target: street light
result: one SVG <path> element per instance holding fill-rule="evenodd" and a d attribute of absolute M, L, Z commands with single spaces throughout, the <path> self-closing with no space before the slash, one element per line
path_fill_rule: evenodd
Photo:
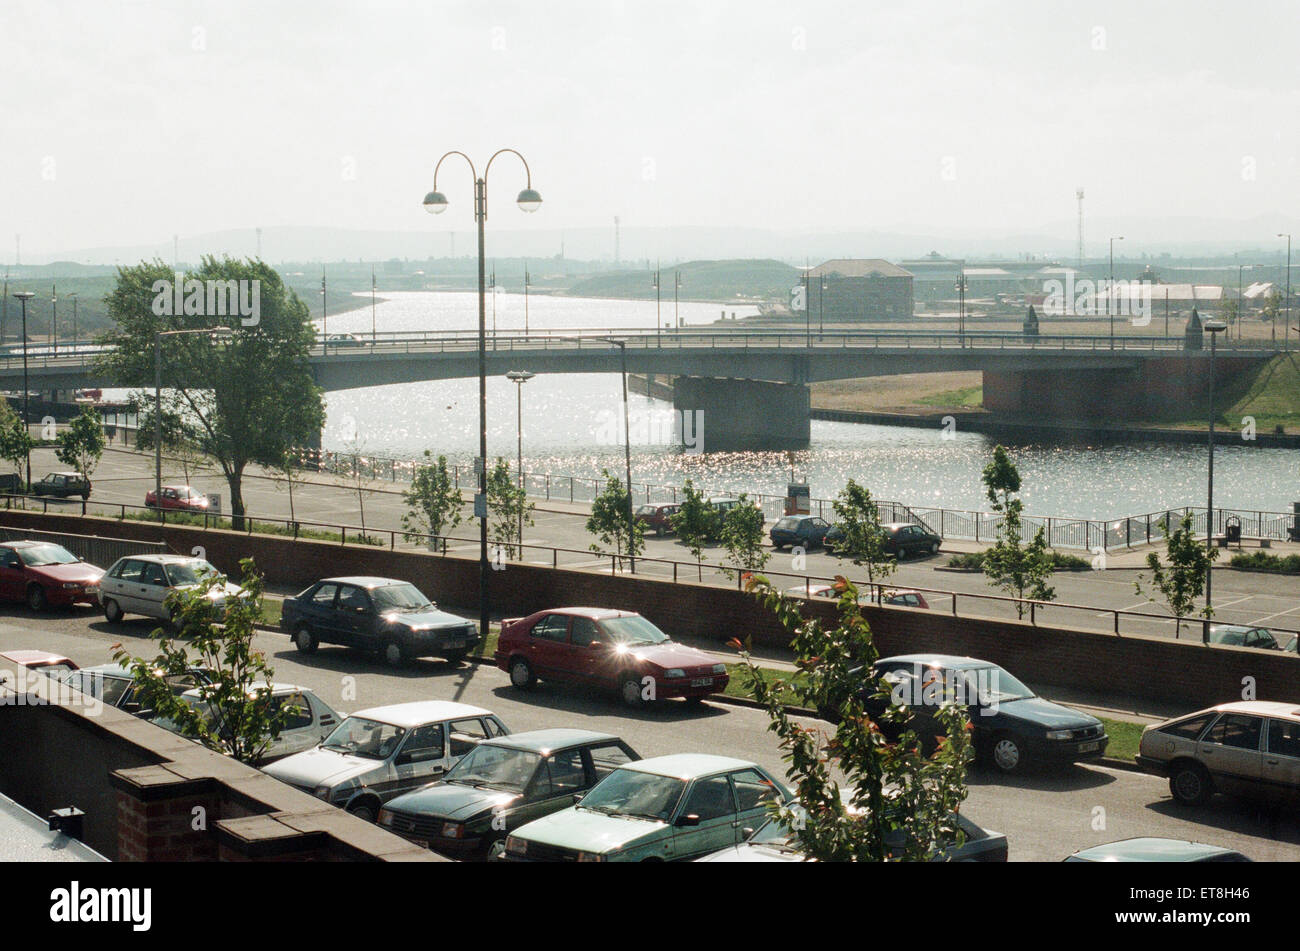
<path fill-rule="evenodd" d="M 531 187 L 531 173 L 525 158 L 515 149 L 500 149 L 490 157 L 480 178 L 472 160 L 463 152 L 455 150 L 442 154 L 435 167 L 433 190 L 426 194 L 423 203 L 425 210 L 432 214 L 441 214 L 448 206 L 447 197 L 437 190 L 437 178 L 442 162 L 451 155 L 460 155 L 469 165 L 474 181 L 475 197 L 474 214 L 477 225 L 478 251 L 479 327 L 479 429 L 478 492 L 475 497 L 475 515 L 480 521 L 480 629 L 482 638 L 488 635 L 490 623 L 488 537 L 486 493 L 487 439 L 486 357 L 486 318 L 485 223 L 487 215 L 487 179 L 492 162 L 501 154 L 508 152 L 519 158 L 526 172 L 527 187 L 518 194 L 517 203 L 521 210 L 530 213 L 541 207 L 541 195 Z"/>
<path fill-rule="evenodd" d="M 527 371 L 512 371 L 507 372 L 506 377 L 517 385 L 517 479 L 519 488 L 523 490 L 522 449 L 522 385 L 537 374 Z M 519 514 L 519 522 L 518 529 L 522 555 L 523 512 L 521 507 Z"/>
<path fill-rule="evenodd" d="M 628 549 L 630 572 L 635 575 L 635 560 L 632 544 L 634 525 L 634 512 L 630 464 L 630 436 L 626 356 L 626 341 L 613 338 L 604 338 L 607 342 L 618 347 L 620 351 L 625 441 L 625 467 L 626 487 L 628 504 L 627 509 Z"/>
<path fill-rule="evenodd" d="M 826 279 L 824 274 L 819 277 L 819 341 L 823 338 L 824 332 L 824 299 L 826 287 Z"/>
<path fill-rule="evenodd" d="M 195 328 L 155 332 L 154 348 L 155 352 L 155 412 L 154 431 L 155 453 L 155 506 L 160 512 L 162 508 L 161 483 L 161 443 L 162 439 L 161 424 L 161 339 L 165 337 L 200 334 L 206 334 L 212 337 L 214 341 L 219 338 L 228 338 L 232 333 L 231 329 L 223 326 L 209 328 Z"/>
<path fill-rule="evenodd" d="M 1279 233 L 1277 237 L 1287 237 L 1287 262 L 1286 285 L 1286 322 L 1284 326 L 1284 347 L 1289 348 L 1290 312 L 1290 300 L 1291 296 L 1290 281 L 1291 259 L 1291 239 L 1292 237 L 1290 233 Z M 1275 328 L 1273 338 L 1275 343 Z"/>
<path fill-rule="evenodd" d="M 78 292 L 74 292 L 66 295 L 72 299 L 73 305 L 72 332 L 73 349 L 76 350 L 77 338 Z"/>
<path fill-rule="evenodd" d="M 24 432 L 28 431 L 29 421 L 28 348 L 26 313 L 27 302 L 35 297 L 35 293 L 30 291 L 16 292 L 13 296 L 21 301 L 22 317 L 22 340 L 24 393 L 23 398 L 23 414 Z M 30 453 L 30 445 L 28 442 L 26 454 L 26 487 L 30 492 L 31 478 Z"/>
<path fill-rule="evenodd" d="M 1217 335 L 1228 328 L 1221 320 L 1207 320 L 1203 325 L 1203 330 L 1211 334 L 1211 346 L 1209 380 L 1208 476 L 1207 503 L 1207 554 L 1212 554 L 1214 541 L 1213 508 L 1215 414 L 1214 399 L 1215 363 Z M 1209 643 L 1209 610 L 1212 604 L 1212 564 L 1207 561 L 1205 591 L 1207 616 L 1203 626 L 1203 642 Z"/>
<path fill-rule="evenodd" d="M 1115 240 L 1124 241 L 1124 236 L 1112 236 L 1109 240 L 1109 279 L 1107 297 L 1107 312 L 1109 317 L 1110 335 L 1110 349 L 1114 349 L 1114 244 Z"/>
<path fill-rule="evenodd" d="M 525 336 L 529 336 L 529 311 L 528 307 L 529 297 L 530 275 L 526 263 L 525 264 L 524 286 L 525 308 Z"/>
<path fill-rule="evenodd" d="M 680 328 L 681 324 L 678 314 L 678 292 L 682 285 L 680 271 L 675 271 L 674 306 L 674 318 L 675 326 Z"/>
<path fill-rule="evenodd" d="M 662 323 L 661 319 L 660 302 L 661 298 L 660 287 L 660 269 L 657 261 L 655 271 L 652 280 L 652 286 L 656 293 L 656 340 L 657 346 L 661 346 L 661 339 L 660 332 Z"/>
<path fill-rule="evenodd" d="M 52 285 L 51 299 L 52 309 L 51 328 L 50 337 L 53 350 L 53 355 L 57 357 L 57 290 L 56 285 Z"/>

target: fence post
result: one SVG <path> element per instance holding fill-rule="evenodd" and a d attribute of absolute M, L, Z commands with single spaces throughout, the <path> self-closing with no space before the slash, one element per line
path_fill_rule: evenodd
<path fill-rule="evenodd" d="M 957 592 L 953 591 L 951 594 L 952 601 L 951 612 L 953 617 L 957 617 Z"/>
<path fill-rule="evenodd" d="M 1115 635 L 1119 636 L 1119 611 L 1115 610 L 1113 613 L 1113 631 Z"/>
<path fill-rule="evenodd" d="M 1036 626 L 1036 601 L 1030 600 L 1030 614 L 1031 626 Z"/>

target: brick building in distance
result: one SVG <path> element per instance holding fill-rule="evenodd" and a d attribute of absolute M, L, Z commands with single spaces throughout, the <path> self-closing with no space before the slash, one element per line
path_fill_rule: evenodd
<path fill-rule="evenodd" d="M 807 292 L 806 297 L 810 319 L 827 323 L 841 323 L 868 320 L 891 319 L 910 319 L 913 315 L 913 273 L 882 259 L 833 259 L 806 271 Z"/>

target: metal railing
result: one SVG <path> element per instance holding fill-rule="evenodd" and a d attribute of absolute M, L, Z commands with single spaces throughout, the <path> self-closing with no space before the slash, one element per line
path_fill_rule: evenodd
<path fill-rule="evenodd" d="M 107 567 L 122 557 L 130 555 L 167 553 L 169 549 L 165 542 L 158 542 L 31 530 L 0 527 L 0 541 L 13 541 L 21 539 L 32 539 L 60 545 L 74 555 L 94 564 Z"/>

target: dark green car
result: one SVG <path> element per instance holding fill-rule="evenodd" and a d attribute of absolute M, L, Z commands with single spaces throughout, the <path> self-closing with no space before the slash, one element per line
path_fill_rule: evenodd
<path fill-rule="evenodd" d="M 92 487 L 91 482 L 75 472 L 54 472 L 48 474 L 42 479 L 32 484 L 31 489 L 36 496 L 51 496 L 63 498 L 79 495 L 84 500 L 89 498 Z"/>
<path fill-rule="evenodd" d="M 610 734 L 574 729 L 547 729 L 503 736 L 481 742 L 438 782 L 390 800 L 379 813 L 379 824 L 404 838 L 455 858 L 492 858 L 501 852 L 507 834 L 522 825 L 573 805 L 575 794 L 584 793 L 619 766 L 641 758 L 627 743 Z"/>

